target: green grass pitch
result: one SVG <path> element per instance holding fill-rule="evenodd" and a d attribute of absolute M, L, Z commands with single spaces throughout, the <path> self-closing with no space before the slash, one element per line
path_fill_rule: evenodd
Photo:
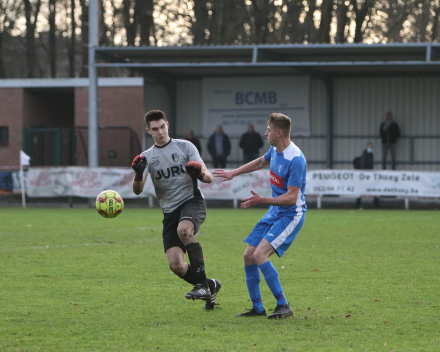
<path fill-rule="evenodd" d="M 207 275 L 221 281 L 223 285 L 217 300 L 220 305 L 213 311 L 205 311 L 203 302 L 185 300 L 184 295 L 192 287 L 170 272 L 162 248 L 161 231 L 162 214 L 159 209 L 132 209 L 128 206 L 117 219 L 104 219 L 93 209 L 31 208 L 26 209 L 0 208 L 0 351 L 440 351 L 440 213 L 436 211 L 386 211 L 308 210 L 304 226 L 294 243 L 282 258 L 272 257 L 272 262 L 279 272 L 285 294 L 294 311 L 294 317 L 282 320 L 271 320 L 264 318 L 237 318 L 232 316 L 251 307 L 245 283 L 242 254 L 246 246 L 242 240 L 264 213 L 264 209 L 208 209 L 208 217 L 197 238 L 203 246 Z M 276 303 L 262 278 L 262 295 L 266 310 L 274 309 Z"/>

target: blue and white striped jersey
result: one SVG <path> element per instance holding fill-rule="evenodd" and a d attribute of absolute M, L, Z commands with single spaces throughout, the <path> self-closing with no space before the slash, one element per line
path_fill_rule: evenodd
<path fill-rule="evenodd" d="M 269 150 L 264 156 L 265 160 L 270 162 L 270 175 L 272 191 L 272 196 L 277 197 L 283 194 L 287 193 L 287 186 L 295 186 L 300 188 L 296 204 L 291 206 L 270 206 L 268 211 L 272 216 L 280 217 L 289 213 L 295 215 L 300 212 L 305 212 L 307 208 L 305 200 L 305 191 L 306 181 L 307 163 L 305 157 L 299 148 L 292 142 L 286 149 L 279 153 L 275 147 L 271 146 Z"/>

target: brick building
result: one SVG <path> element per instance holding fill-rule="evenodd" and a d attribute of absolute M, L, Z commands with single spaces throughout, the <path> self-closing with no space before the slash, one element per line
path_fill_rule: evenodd
<path fill-rule="evenodd" d="M 0 169 L 19 168 L 19 152 L 22 148 L 31 157 L 31 166 L 76 165 L 81 166 L 88 165 L 88 79 L 18 79 L 14 80 L 0 80 Z M 141 151 L 144 127 L 142 118 L 143 114 L 143 78 L 100 78 L 99 86 L 99 166 L 128 166 L 133 157 Z"/>

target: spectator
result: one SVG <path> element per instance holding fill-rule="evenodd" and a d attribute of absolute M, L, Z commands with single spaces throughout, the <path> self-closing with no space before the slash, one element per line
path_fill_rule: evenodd
<path fill-rule="evenodd" d="M 367 143 L 366 147 L 360 157 L 360 169 L 368 170 L 374 168 L 374 160 L 373 147 L 372 143 Z"/>
<path fill-rule="evenodd" d="M 373 144 L 369 142 L 360 157 L 355 158 L 354 163 L 355 169 L 372 170 L 374 167 L 374 163 Z M 374 197 L 374 204 L 376 208 L 379 208 L 380 206 L 379 198 L 378 197 Z M 361 198 L 359 197 L 356 201 L 356 206 L 357 208 L 361 208 Z"/>
<path fill-rule="evenodd" d="M 194 144 L 200 155 L 202 154 L 202 148 L 199 140 L 197 137 L 196 138 L 192 129 L 189 129 L 187 133 L 187 138 L 184 139 L 188 141 L 189 141 Z"/>
<path fill-rule="evenodd" d="M 263 141 L 259 133 L 254 131 L 254 127 L 251 123 L 248 126 L 247 132 L 243 134 L 240 140 L 239 145 L 242 150 L 243 148 L 243 158 L 244 164 L 254 160 L 254 159 L 258 158 L 259 154 L 259 150 L 263 145 Z"/>
<path fill-rule="evenodd" d="M 386 116 L 386 120 L 380 125 L 380 135 L 382 142 L 382 169 L 386 169 L 386 165 L 387 153 L 388 149 L 390 150 L 392 166 L 392 169 L 395 170 L 396 168 L 396 158 L 395 154 L 396 150 L 396 142 L 400 136 L 400 132 L 399 125 L 393 120 L 393 116 L 391 112 L 387 112 Z"/>
<path fill-rule="evenodd" d="M 227 158 L 230 153 L 231 147 L 229 137 L 224 133 L 221 125 L 218 125 L 215 132 L 210 136 L 207 147 L 209 152 L 212 156 L 214 168 L 226 168 Z"/>

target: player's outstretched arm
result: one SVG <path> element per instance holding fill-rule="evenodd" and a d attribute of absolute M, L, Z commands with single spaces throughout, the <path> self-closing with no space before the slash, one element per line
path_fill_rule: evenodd
<path fill-rule="evenodd" d="M 270 163 L 262 156 L 234 170 L 228 171 L 230 170 L 218 169 L 214 170 L 212 174 L 215 177 L 221 177 L 223 182 L 231 180 L 235 177 L 242 174 L 249 173 L 254 171 L 259 170 L 266 166 Z"/>
<path fill-rule="evenodd" d="M 255 192 L 251 190 L 252 195 L 249 197 L 243 199 L 240 208 L 245 209 L 258 204 L 264 204 L 278 206 L 287 206 L 294 205 L 297 200 L 300 188 L 293 186 L 288 186 L 287 193 L 281 195 L 277 197 L 262 197 Z"/>
<path fill-rule="evenodd" d="M 202 162 L 202 173 L 204 173 L 204 176 L 201 182 L 205 183 L 209 183 L 208 184 L 212 182 L 213 178 L 212 174 L 209 172 L 204 162 Z"/>

